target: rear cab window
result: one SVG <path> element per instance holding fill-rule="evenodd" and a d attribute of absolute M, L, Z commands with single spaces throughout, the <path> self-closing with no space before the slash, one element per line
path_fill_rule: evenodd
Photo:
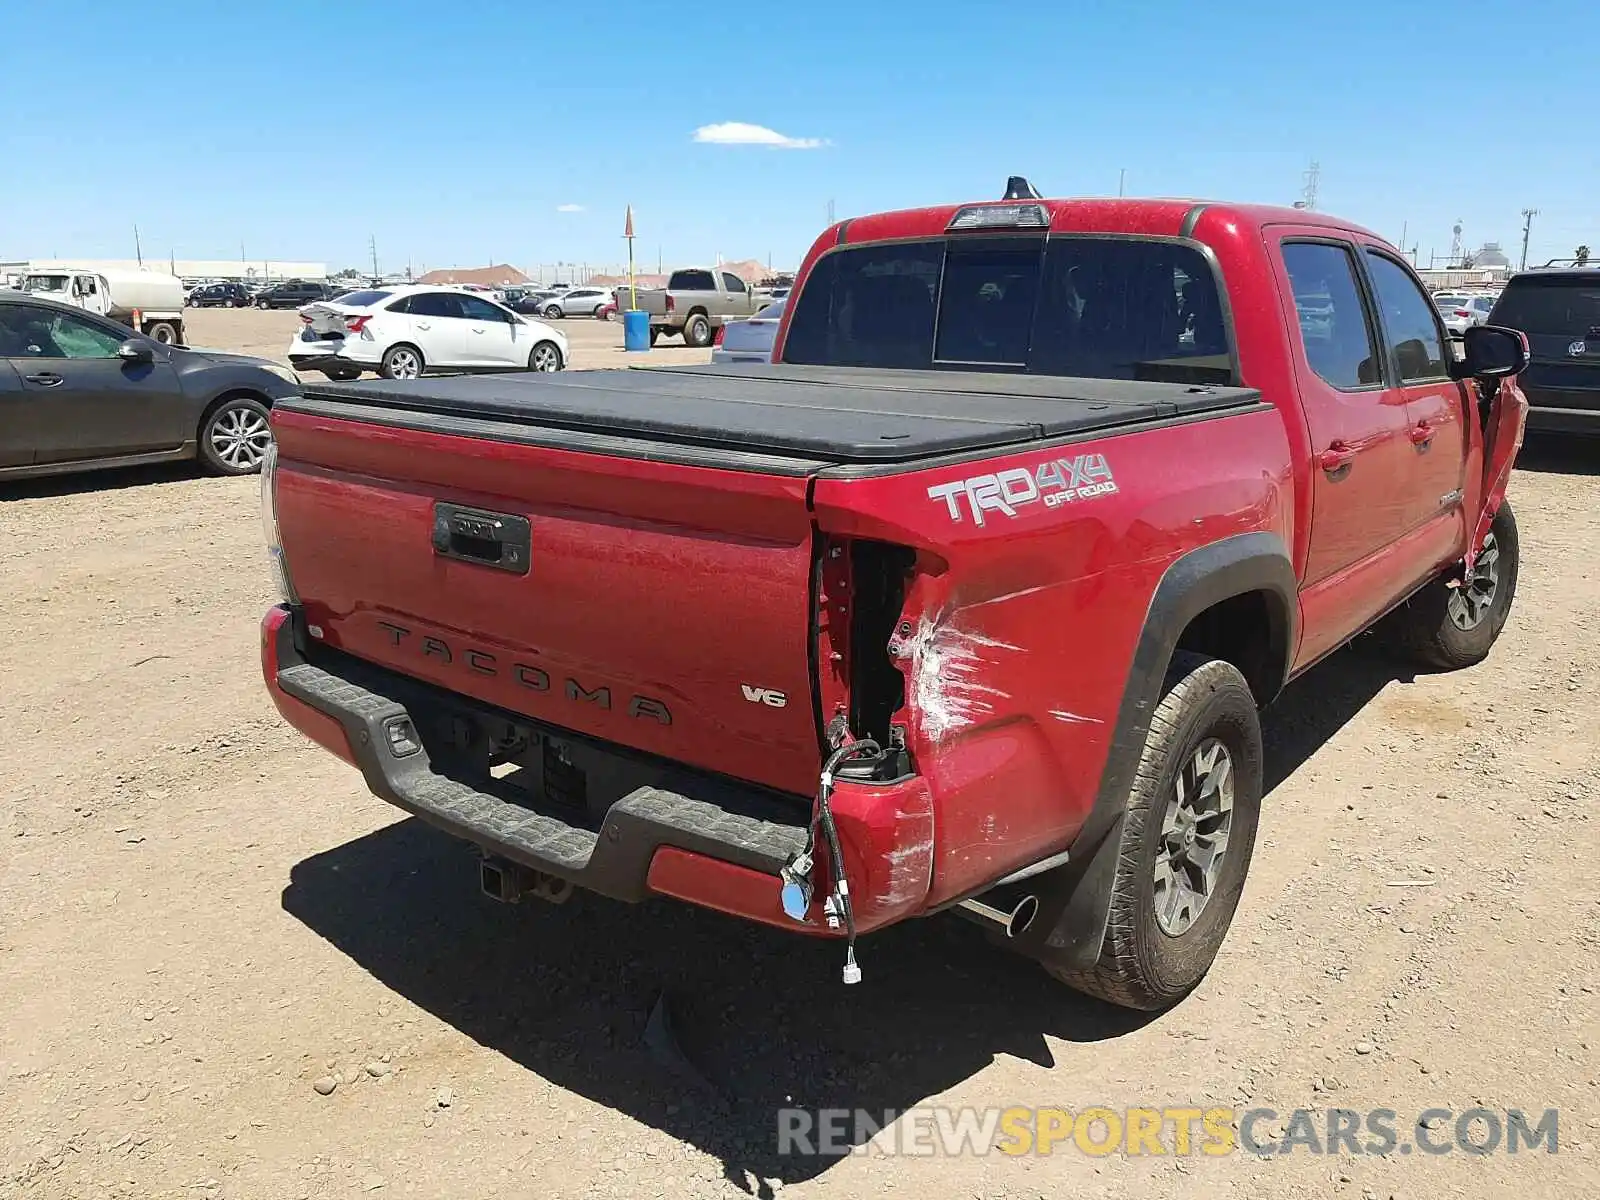
<path fill-rule="evenodd" d="M 379 304 L 393 294 L 391 292 L 379 290 L 361 290 L 347 293 L 336 298 L 339 304 L 355 307 L 365 307 Z"/>
<path fill-rule="evenodd" d="M 784 362 L 912 369 L 981 370 L 1200 384 L 1228 384 L 1237 373 L 1220 282 L 1209 259 L 1195 245 L 1177 240 L 1068 235 L 970 235 L 840 249 L 819 259 L 794 304 L 784 351 Z"/>

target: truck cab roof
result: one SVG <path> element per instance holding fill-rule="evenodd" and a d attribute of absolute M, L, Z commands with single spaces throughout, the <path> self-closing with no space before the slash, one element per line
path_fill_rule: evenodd
<path fill-rule="evenodd" d="M 957 214 L 967 210 L 1036 206 L 1044 211 L 1047 224 L 1031 228 L 1052 233 L 1084 232 L 1154 236 L 1183 236 L 1192 231 L 1203 213 L 1221 216 L 1241 235 L 1273 224 L 1293 224 L 1377 237 L 1361 226 L 1315 211 L 1280 206 L 1258 205 L 1180 198 L 1059 198 L 1055 199 L 981 201 L 893 211 L 839 221 L 820 237 L 807 261 L 829 246 L 902 238 L 942 236 L 949 231 Z M 1004 225 L 984 226 L 988 232 L 1005 232 Z"/>

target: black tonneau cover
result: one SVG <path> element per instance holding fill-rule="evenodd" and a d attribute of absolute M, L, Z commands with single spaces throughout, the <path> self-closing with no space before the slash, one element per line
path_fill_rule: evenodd
<path fill-rule="evenodd" d="M 1260 403 L 1260 392 L 1247 388 L 978 372 L 923 371 L 817 366 L 732 364 L 711 366 L 424 378 L 420 380 L 305 386 L 306 400 L 282 405 L 322 410 L 319 399 L 359 406 L 369 418 L 380 411 L 531 426 L 784 457 L 801 457 L 817 464 L 890 464 L 940 455 L 1006 447 L 1043 439 L 1105 431 L 1179 417 L 1238 411 Z"/>

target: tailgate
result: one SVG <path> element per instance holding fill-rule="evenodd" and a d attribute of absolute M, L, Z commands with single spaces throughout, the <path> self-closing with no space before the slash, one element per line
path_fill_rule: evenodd
<path fill-rule="evenodd" d="M 322 642 L 350 654 L 549 724 L 764 785 L 806 795 L 815 789 L 819 750 L 810 683 L 812 536 L 803 475 L 778 476 L 462 437 L 280 409 L 273 417 L 280 457 L 276 483 L 278 523 L 292 584 Z"/>

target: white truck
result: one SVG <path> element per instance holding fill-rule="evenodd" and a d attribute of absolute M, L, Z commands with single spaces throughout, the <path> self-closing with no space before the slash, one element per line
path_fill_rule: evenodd
<path fill-rule="evenodd" d="M 180 278 L 168 273 L 138 270 L 102 270 L 68 267 L 51 267 L 32 270 L 23 278 L 20 290 L 108 316 L 164 344 L 183 344 L 184 289 Z"/>

